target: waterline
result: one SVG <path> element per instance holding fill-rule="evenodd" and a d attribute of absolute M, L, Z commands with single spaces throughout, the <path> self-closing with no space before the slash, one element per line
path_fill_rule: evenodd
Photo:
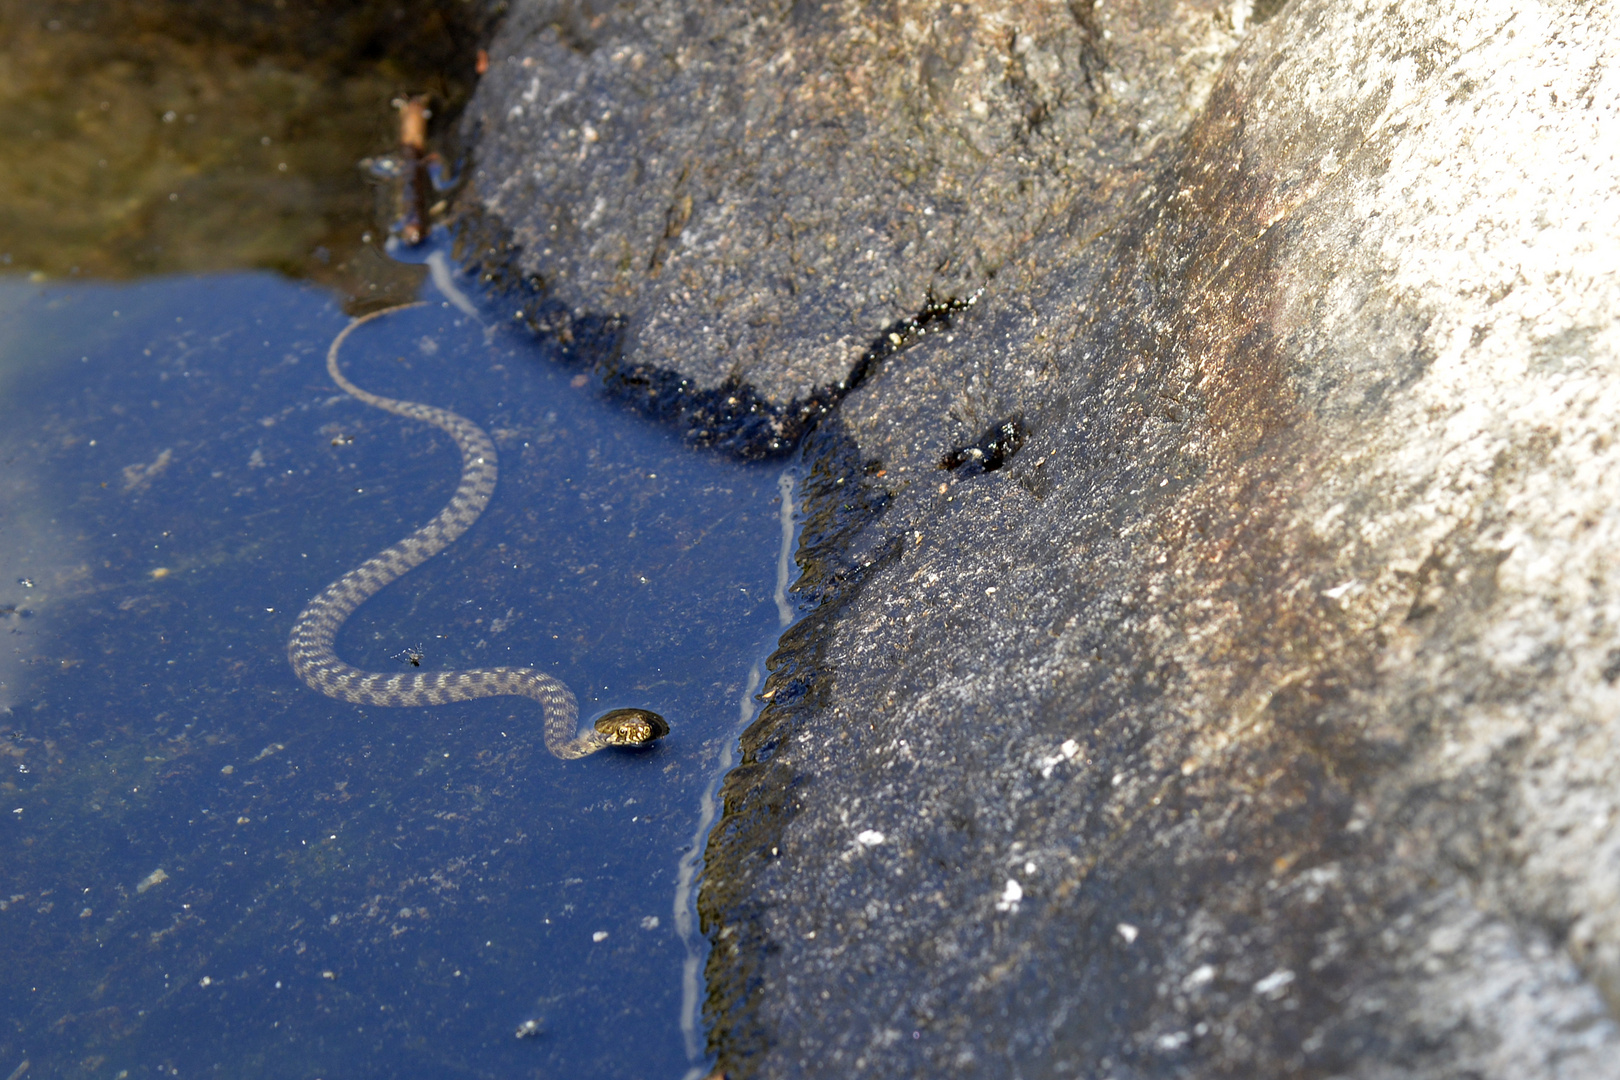
<path fill-rule="evenodd" d="M 695 887 L 704 844 L 715 819 L 718 787 L 735 763 L 734 747 L 738 737 L 756 717 L 761 706 L 755 696 L 764 679 L 766 660 L 762 657 L 754 662 L 738 702 L 738 728 L 722 741 L 716 768 L 701 797 L 699 817 L 690 842 L 679 863 L 674 901 L 674 925 L 686 951 L 683 967 L 680 1025 L 688 1059 L 692 1064 L 682 1080 L 700 1080 L 704 1073 L 700 1027 L 703 945 L 696 923 Z M 787 594 L 791 570 L 795 534 L 798 523 L 793 496 L 799 475 L 796 465 L 784 469 L 778 480 L 781 537 L 774 596 L 779 618 L 779 631 L 790 626 L 794 613 Z"/>

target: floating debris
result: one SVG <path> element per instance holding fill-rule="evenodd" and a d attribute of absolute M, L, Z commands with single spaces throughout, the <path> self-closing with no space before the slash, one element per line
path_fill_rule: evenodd
<path fill-rule="evenodd" d="M 400 135 L 402 167 L 402 217 L 399 234 L 404 243 L 414 246 L 422 242 L 430 228 L 428 194 L 434 187 L 430 169 L 438 164 L 437 156 L 426 151 L 426 124 L 432 114 L 425 96 L 418 95 L 395 103 L 400 110 Z"/>
<path fill-rule="evenodd" d="M 284 744 L 278 743 L 272 743 L 261 750 L 256 756 L 249 760 L 249 764 L 255 763 L 271 756 L 285 749 Z"/>

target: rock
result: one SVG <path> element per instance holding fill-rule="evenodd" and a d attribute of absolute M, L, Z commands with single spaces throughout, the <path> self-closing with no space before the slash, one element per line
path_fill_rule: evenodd
<path fill-rule="evenodd" d="M 797 198 L 829 208 L 871 184 L 867 211 L 832 217 L 845 256 L 817 264 L 856 293 L 984 289 L 980 300 L 874 365 L 809 436 L 801 622 L 787 633 L 707 852 L 703 894 L 713 1045 L 728 1076 L 1079 1076 L 1612 1077 L 1620 1046 L 1620 451 L 1620 167 L 1613 7 L 1300 0 L 1261 22 L 1209 19 L 1111 3 L 1087 10 L 1114 32 L 1101 60 L 1064 52 L 1053 80 L 1116 86 L 1118 57 L 1141 57 L 1130 102 L 1099 109 L 1085 153 L 1032 158 L 1042 184 L 966 189 L 950 233 L 907 241 L 950 254 L 944 264 L 850 257 L 898 190 L 805 153 L 825 181 L 788 185 L 740 166 L 749 95 L 709 111 L 726 87 L 859 67 L 847 57 L 910 37 L 880 33 L 820 50 L 830 68 L 766 69 L 801 32 L 791 15 L 743 19 L 747 31 L 611 13 L 594 52 L 565 55 L 556 21 L 509 22 L 502 41 L 550 42 L 581 100 L 607 101 L 609 41 L 658 39 L 671 83 L 649 109 L 731 179 L 708 188 L 690 294 L 760 296 L 780 287 L 771 246 L 736 225 L 750 258 L 726 264 L 717 223 L 755 221 Z M 725 311 L 634 267 L 610 287 L 602 250 L 559 227 L 546 283 L 574 309 L 624 315 L 623 349 L 706 387 L 734 375 L 777 405 L 839 376 L 836 339 L 906 310 L 819 299 L 764 329 L 713 330 Z M 671 204 L 670 171 L 613 171 L 576 145 L 536 197 L 493 164 L 515 150 L 488 126 L 478 194 L 512 224 L 529 261 L 548 226 L 610 198 L 599 235 L 651 237 Z M 803 91 L 792 107 L 845 136 L 874 129 L 858 98 Z M 896 44 L 895 98 L 926 116 L 923 45 Z M 1163 136 L 1153 147 L 1095 133 L 1146 102 Z M 994 470 L 959 456 L 1014 419 L 1025 434 Z M 996 101 L 964 59 L 952 92 Z M 714 336 L 682 335 L 654 312 L 708 321 Z M 749 343 L 723 373 L 708 342 Z M 1218 63 L 1212 84 L 1185 74 Z"/>
<path fill-rule="evenodd" d="M 633 4 L 517 3 L 490 49 L 490 67 L 464 122 L 476 152 L 474 199 L 504 222 L 521 248 L 520 266 L 576 316 L 609 312 L 624 317 L 623 364 L 678 372 L 701 390 L 746 383 L 774 413 L 841 383 L 891 327 L 925 310 L 932 296 L 970 297 L 1045 223 L 1094 202 L 1185 123 L 1236 35 L 1227 14 L 1213 2 L 1154 0 L 1109 8 L 1029 2 L 951 5 L 903 0 L 876 12 L 855 3 L 761 3 L 710 7 L 648 0 Z M 1126 29 L 1136 20 L 1155 24 L 1151 34 Z"/>

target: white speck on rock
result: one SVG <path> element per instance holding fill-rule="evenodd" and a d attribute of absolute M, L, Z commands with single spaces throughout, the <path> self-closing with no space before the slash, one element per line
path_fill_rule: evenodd
<path fill-rule="evenodd" d="M 1024 895 L 1021 885 L 1014 879 L 1008 879 L 1001 895 L 995 905 L 997 911 L 1006 912 L 1016 912 Z"/>
<path fill-rule="evenodd" d="M 1255 983 L 1253 988 L 1255 993 L 1270 997 L 1278 996 L 1285 988 L 1295 980 L 1295 974 L 1290 969 L 1279 969 Z"/>
<path fill-rule="evenodd" d="M 886 840 L 886 835 L 882 832 L 877 830 L 869 829 L 857 834 L 856 839 L 858 843 L 866 846 L 871 847 L 883 844 Z"/>
<path fill-rule="evenodd" d="M 1217 974 L 1217 970 L 1213 965 L 1205 964 L 1195 969 L 1184 978 L 1181 985 L 1184 991 L 1192 991 L 1202 987 L 1212 982 Z"/>
<path fill-rule="evenodd" d="M 1116 926 L 1116 930 L 1119 935 L 1127 945 L 1134 943 L 1138 936 L 1140 931 L 1135 925 L 1122 922 Z"/>
<path fill-rule="evenodd" d="M 1073 739 L 1068 739 L 1062 743 L 1055 754 L 1041 759 L 1039 763 L 1043 780 L 1049 778 L 1055 766 L 1062 762 L 1072 760 L 1079 754 L 1080 748 L 1079 743 Z"/>
<path fill-rule="evenodd" d="M 593 943 L 599 943 L 608 938 L 609 934 L 606 930 L 599 930 L 593 933 L 592 937 Z"/>

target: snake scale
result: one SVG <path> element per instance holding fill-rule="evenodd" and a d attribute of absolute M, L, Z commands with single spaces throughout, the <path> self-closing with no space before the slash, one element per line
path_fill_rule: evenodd
<path fill-rule="evenodd" d="M 361 402 L 396 415 L 432 424 L 450 436 L 461 451 L 462 471 L 455 493 L 435 518 L 330 584 L 310 601 L 292 625 L 287 649 L 294 673 L 309 687 L 334 698 L 365 705 L 399 707 L 432 705 L 497 696 L 525 696 L 539 703 L 544 714 L 544 742 L 555 757 L 574 760 L 608 747 L 644 747 L 669 732 L 666 722 L 655 713 L 639 709 L 618 709 L 604 715 L 590 728 L 578 732 L 578 707 L 573 693 L 559 680 L 536 669 L 500 667 L 467 670 L 388 673 L 365 671 L 343 662 L 334 652 L 335 637 L 347 619 L 370 597 L 451 544 L 478 520 L 496 489 L 498 471 L 496 450 L 486 432 L 455 412 L 423 404 L 386 398 L 361 389 L 344 376 L 339 365 L 340 348 L 354 331 L 377 318 L 420 304 L 407 304 L 374 312 L 351 321 L 334 339 L 327 353 L 327 371 L 341 389 Z"/>

